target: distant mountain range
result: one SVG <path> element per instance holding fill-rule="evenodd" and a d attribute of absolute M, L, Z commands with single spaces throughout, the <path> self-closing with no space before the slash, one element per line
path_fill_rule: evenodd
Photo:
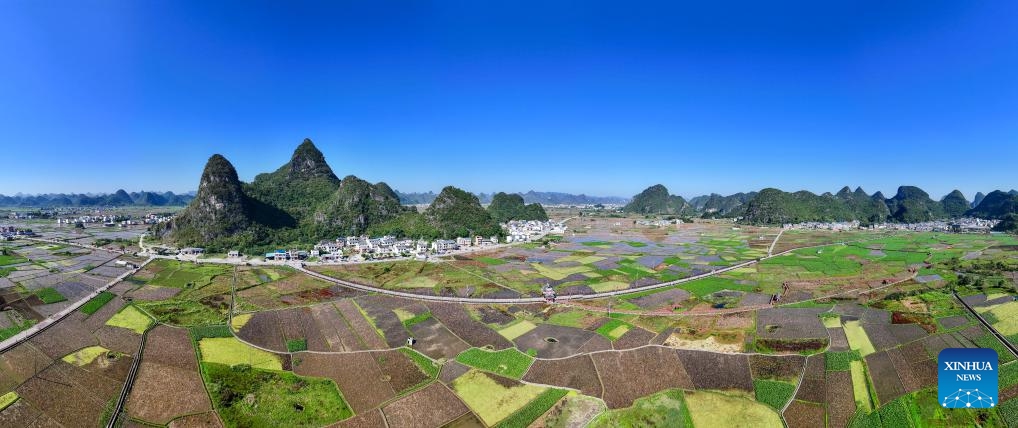
<path fill-rule="evenodd" d="M 745 222 L 753 224 L 778 224 L 814 221 L 859 221 L 864 224 L 893 221 L 911 223 L 968 216 L 1003 220 L 1018 215 L 1018 191 L 994 191 L 986 195 L 977 194 L 977 203 L 970 203 L 959 190 L 954 190 L 939 200 L 934 200 L 922 189 L 912 186 L 901 186 L 893 197 L 887 198 L 881 193 L 868 194 L 861 188 L 852 189 L 846 186 L 835 194 L 825 193 L 818 195 L 807 191 L 787 192 L 769 187 L 760 191 L 723 196 L 715 194 L 696 197 L 687 202 L 681 196 L 671 195 L 663 185 L 657 184 L 632 197 L 632 201 L 624 207 L 624 211 L 633 213 L 686 216 L 741 218 Z"/>
<path fill-rule="evenodd" d="M 528 204 L 557 205 L 583 205 L 610 204 L 621 205 L 629 202 L 629 198 L 610 196 L 591 196 L 583 194 L 574 194 L 558 192 L 539 192 L 531 190 L 525 193 L 512 193 L 522 196 L 524 203 Z M 433 192 L 419 192 L 405 193 L 396 191 L 401 203 L 411 205 L 429 204 L 438 196 Z M 496 193 L 482 193 L 475 194 L 482 204 L 490 204 Z"/>
<path fill-rule="evenodd" d="M 192 193 L 176 194 L 172 192 L 155 192 L 149 191 L 129 192 L 122 189 L 110 194 L 65 194 L 61 193 L 53 194 L 0 196 L 0 207 L 52 208 L 61 207 L 113 207 L 136 206 L 183 206 L 188 204 L 195 195 Z"/>

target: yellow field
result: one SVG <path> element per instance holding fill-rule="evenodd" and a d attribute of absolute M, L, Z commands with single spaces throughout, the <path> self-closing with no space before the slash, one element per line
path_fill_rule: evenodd
<path fill-rule="evenodd" d="M 256 368 L 275 370 L 282 370 L 282 365 L 279 359 L 274 354 L 249 346 L 233 337 L 226 338 L 206 338 L 199 341 L 199 348 L 201 353 L 202 361 L 218 363 L 232 366 L 240 364 L 247 364 Z"/>
<path fill-rule="evenodd" d="M 784 426 L 781 419 L 777 413 L 766 405 L 746 398 L 731 396 L 719 393 L 702 391 L 690 392 L 685 393 L 685 398 L 693 424 L 698 427 L 771 427 L 780 428 Z"/>
<path fill-rule="evenodd" d="M 524 320 L 497 331 L 508 340 L 513 340 L 532 330 L 537 327 L 534 323 Z"/>
<path fill-rule="evenodd" d="M 867 382 L 862 361 L 850 361 L 850 367 L 853 386 L 853 391 L 857 407 L 866 411 L 866 412 L 870 412 L 872 409 L 870 397 L 867 386 Z"/>
<path fill-rule="evenodd" d="M 980 313 L 984 313 L 988 312 L 994 316 L 998 321 L 992 324 L 994 328 L 1004 335 L 1011 335 L 1018 334 L 1018 302 L 1009 302 L 1001 304 L 995 305 L 988 308 L 976 308 Z"/>
<path fill-rule="evenodd" d="M 571 267 L 550 267 L 543 264 L 535 263 L 530 265 L 542 275 L 553 280 L 561 280 L 573 274 L 586 272 L 592 269 L 588 266 L 583 265 Z"/>
<path fill-rule="evenodd" d="M 602 292 L 613 291 L 625 289 L 629 287 L 629 284 L 624 282 L 618 281 L 607 281 L 605 282 L 590 284 L 590 288 L 594 291 L 599 293 Z"/>
<path fill-rule="evenodd" d="M 84 366 L 90 364 L 98 357 L 107 353 L 109 350 L 100 346 L 91 346 L 79 350 L 62 358 L 63 361 L 78 366 Z"/>
<path fill-rule="evenodd" d="M 859 321 L 849 321 L 844 324 L 845 331 L 851 349 L 859 351 L 862 357 L 864 357 L 875 352 L 875 349 L 862 327 L 860 326 Z"/>
<path fill-rule="evenodd" d="M 142 334 L 154 321 L 145 314 L 132 305 L 127 305 L 105 323 L 107 325 L 129 329 L 137 333 Z"/>
<path fill-rule="evenodd" d="M 0 410 L 6 409 L 9 406 L 15 402 L 19 399 L 19 395 L 16 392 L 12 391 L 0 396 Z"/>
<path fill-rule="evenodd" d="M 239 330 L 252 318 L 253 314 L 247 313 L 249 314 L 244 314 L 234 315 L 231 320 L 231 327 L 235 330 Z"/>
<path fill-rule="evenodd" d="M 524 384 L 507 388 L 494 381 L 483 372 L 473 370 L 453 381 L 452 385 L 455 392 L 463 400 L 465 404 L 479 416 L 486 425 L 493 426 L 500 421 L 523 407 L 547 389 L 545 388 Z"/>

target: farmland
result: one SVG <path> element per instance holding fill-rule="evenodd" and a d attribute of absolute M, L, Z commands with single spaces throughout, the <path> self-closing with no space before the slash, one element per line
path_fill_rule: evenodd
<path fill-rule="evenodd" d="M 1018 361 L 961 305 L 952 290 L 1010 340 L 1018 338 L 1013 290 L 1015 242 L 1008 236 L 870 232 L 833 233 L 786 231 L 776 247 L 792 251 L 705 278 L 608 298 L 542 303 L 471 303 L 441 302 L 350 290 L 283 266 L 234 266 L 155 260 L 26 343 L 0 354 L 0 396 L 15 398 L 0 413 L 3 425 L 102 420 L 111 400 L 121 391 L 133 359 L 143 356 L 121 419 L 140 425 L 307 426 L 347 425 L 444 426 L 811 426 L 821 419 L 830 427 L 998 425 L 1017 417 Z M 524 245 L 433 262 L 390 262 L 314 267 L 329 274 L 386 289 L 455 297 L 511 298 L 536 295 L 546 283 L 562 295 L 629 289 L 763 257 L 777 233 L 774 229 L 700 224 L 653 228 L 598 219 L 576 223 L 579 232 L 547 245 Z M 965 412 L 935 411 L 936 355 L 944 348 L 978 346 L 997 349 L 1001 362 L 1001 405 L 996 409 Z M 26 265 L 13 267 L 12 310 L 0 314 L 0 327 L 14 332 L 43 318 L 48 306 L 58 308 L 83 296 L 75 286 L 23 278 Z M 15 244 L 19 256 L 64 258 L 41 246 Z M 822 247 L 791 249 L 805 243 Z M 69 300 L 55 303 L 55 292 Z"/>

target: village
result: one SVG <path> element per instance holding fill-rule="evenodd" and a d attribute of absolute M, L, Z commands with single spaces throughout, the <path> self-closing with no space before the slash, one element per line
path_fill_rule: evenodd
<path fill-rule="evenodd" d="M 939 220 L 915 223 L 878 223 L 866 226 L 861 225 L 859 221 L 843 222 L 806 222 L 791 224 L 783 224 L 783 230 L 819 230 L 842 231 L 865 229 L 863 230 L 890 230 L 922 232 L 957 233 L 989 233 L 1001 220 L 984 219 L 964 217 L 950 220 Z"/>
<path fill-rule="evenodd" d="M 565 222 L 514 220 L 500 225 L 505 233 L 505 237 L 491 236 L 458 237 L 454 239 L 402 239 L 389 235 L 379 237 L 357 236 L 348 236 L 319 242 L 310 249 L 279 249 L 261 255 L 265 262 L 273 261 L 277 262 L 302 261 L 322 263 L 354 263 L 372 261 L 406 259 L 428 260 L 434 257 L 441 257 L 495 249 L 505 245 L 525 243 L 537 241 L 549 234 L 561 234 L 565 232 Z M 192 257 L 197 258 L 206 254 L 204 248 L 183 248 L 176 252 L 178 256 Z M 237 250 L 227 253 L 227 259 L 240 259 L 246 257 Z"/>

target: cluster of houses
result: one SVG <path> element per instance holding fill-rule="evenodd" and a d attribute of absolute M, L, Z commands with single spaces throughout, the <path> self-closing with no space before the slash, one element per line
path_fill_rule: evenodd
<path fill-rule="evenodd" d="M 650 226 L 665 227 L 673 225 L 680 225 L 684 223 L 681 219 L 661 220 L 655 220 L 643 219 L 641 220 L 636 220 L 635 224 L 642 226 Z"/>
<path fill-rule="evenodd" d="M 13 226 L 0 226 L 0 238 L 5 241 L 11 241 L 18 238 L 23 236 L 28 237 L 32 237 L 37 235 L 30 229 L 23 229 L 17 228 Z"/>
<path fill-rule="evenodd" d="M 164 222 L 169 220 L 170 216 L 162 216 L 154 214 L 149 214 L 139 219 L 135 219 L 130 216 L 106 214 L 101 215 L 81 215 L 73 217 L 56 218 L 56 226 L 66 226 L 79 224 L 101 224 L 105 227 L 122 227 L 135 226 L 145 224 L 155 224 Z"/>
<path fill-rule="evenodd" d="M 829 230 L 836 231 L 855 230 L 860 227 L 860 221 L 852 221 L 850 222 L 806 222 L 791 224 L 784 224 L 782 229 L 791 230 Z"/>
<path fill-rule="evenodd" d="M 25 213 L 10 212 L 7 217 L 12 220 L 26 220 L 35 218 L 35 214 Z"/>
<path fill-rule="evenodd" d="M 784 224 L 783 228 L 787 230 L 824 230 L 841 231 L 861 229 L 876 230 L 894 230 L 920 232 L 965 233 L 989 233 L 1000 221 L 995 220 L 972 218 L 961 218 L 950 220 L 942 220 L 914 223 L 876 223 L 862 228 L 859 221 L 843 222 L 805 222 L 793 224 Z"/>
<path fill-rule="evenodd" d="M 501 225 L 506 234 L 506 243 L 530 242 L 541 238 L 550 233 L 556 233 L 561 234 L 565 232 L 565 227 L 563 223 L 557 223 L 549 221 L 523 220 L 513 220 Z"/>
<path fill-rule="evenodd" d="M 333 241 L 323 241 L 316 245 L 311 252 L 277 250 L 275 253 L 266 253 L 266 259 L 278 260 L 282 259 L 289 260 L 317 257 L 324 262 L 333 261 L 356 261 L 372 259 L 383 259 L 401 257 L 410 257 L 425 258 L 429 255 L 441 255 L 462 249 L 488 247 L 497 245 L 499 241 L 497 236 L 486 237 L 476 236 L 472 238 L 460 237 L 453 239 L 442 239 L 431 241 L 424 240 L 400 239 L 389 235 L 375 238 L 351 236 L 339 238 Z"/>
<path fill-rule="evenodd" d="M 884 230 L 900 230 L 922 232 L 985 233 L 989 233 L 999 222 L 999 220 L 982 219 L 974 218 L 961 218 L 952 220 L 941 220 L 917 223 L 884 223 L 871 225 L 869 229 Z"/>

